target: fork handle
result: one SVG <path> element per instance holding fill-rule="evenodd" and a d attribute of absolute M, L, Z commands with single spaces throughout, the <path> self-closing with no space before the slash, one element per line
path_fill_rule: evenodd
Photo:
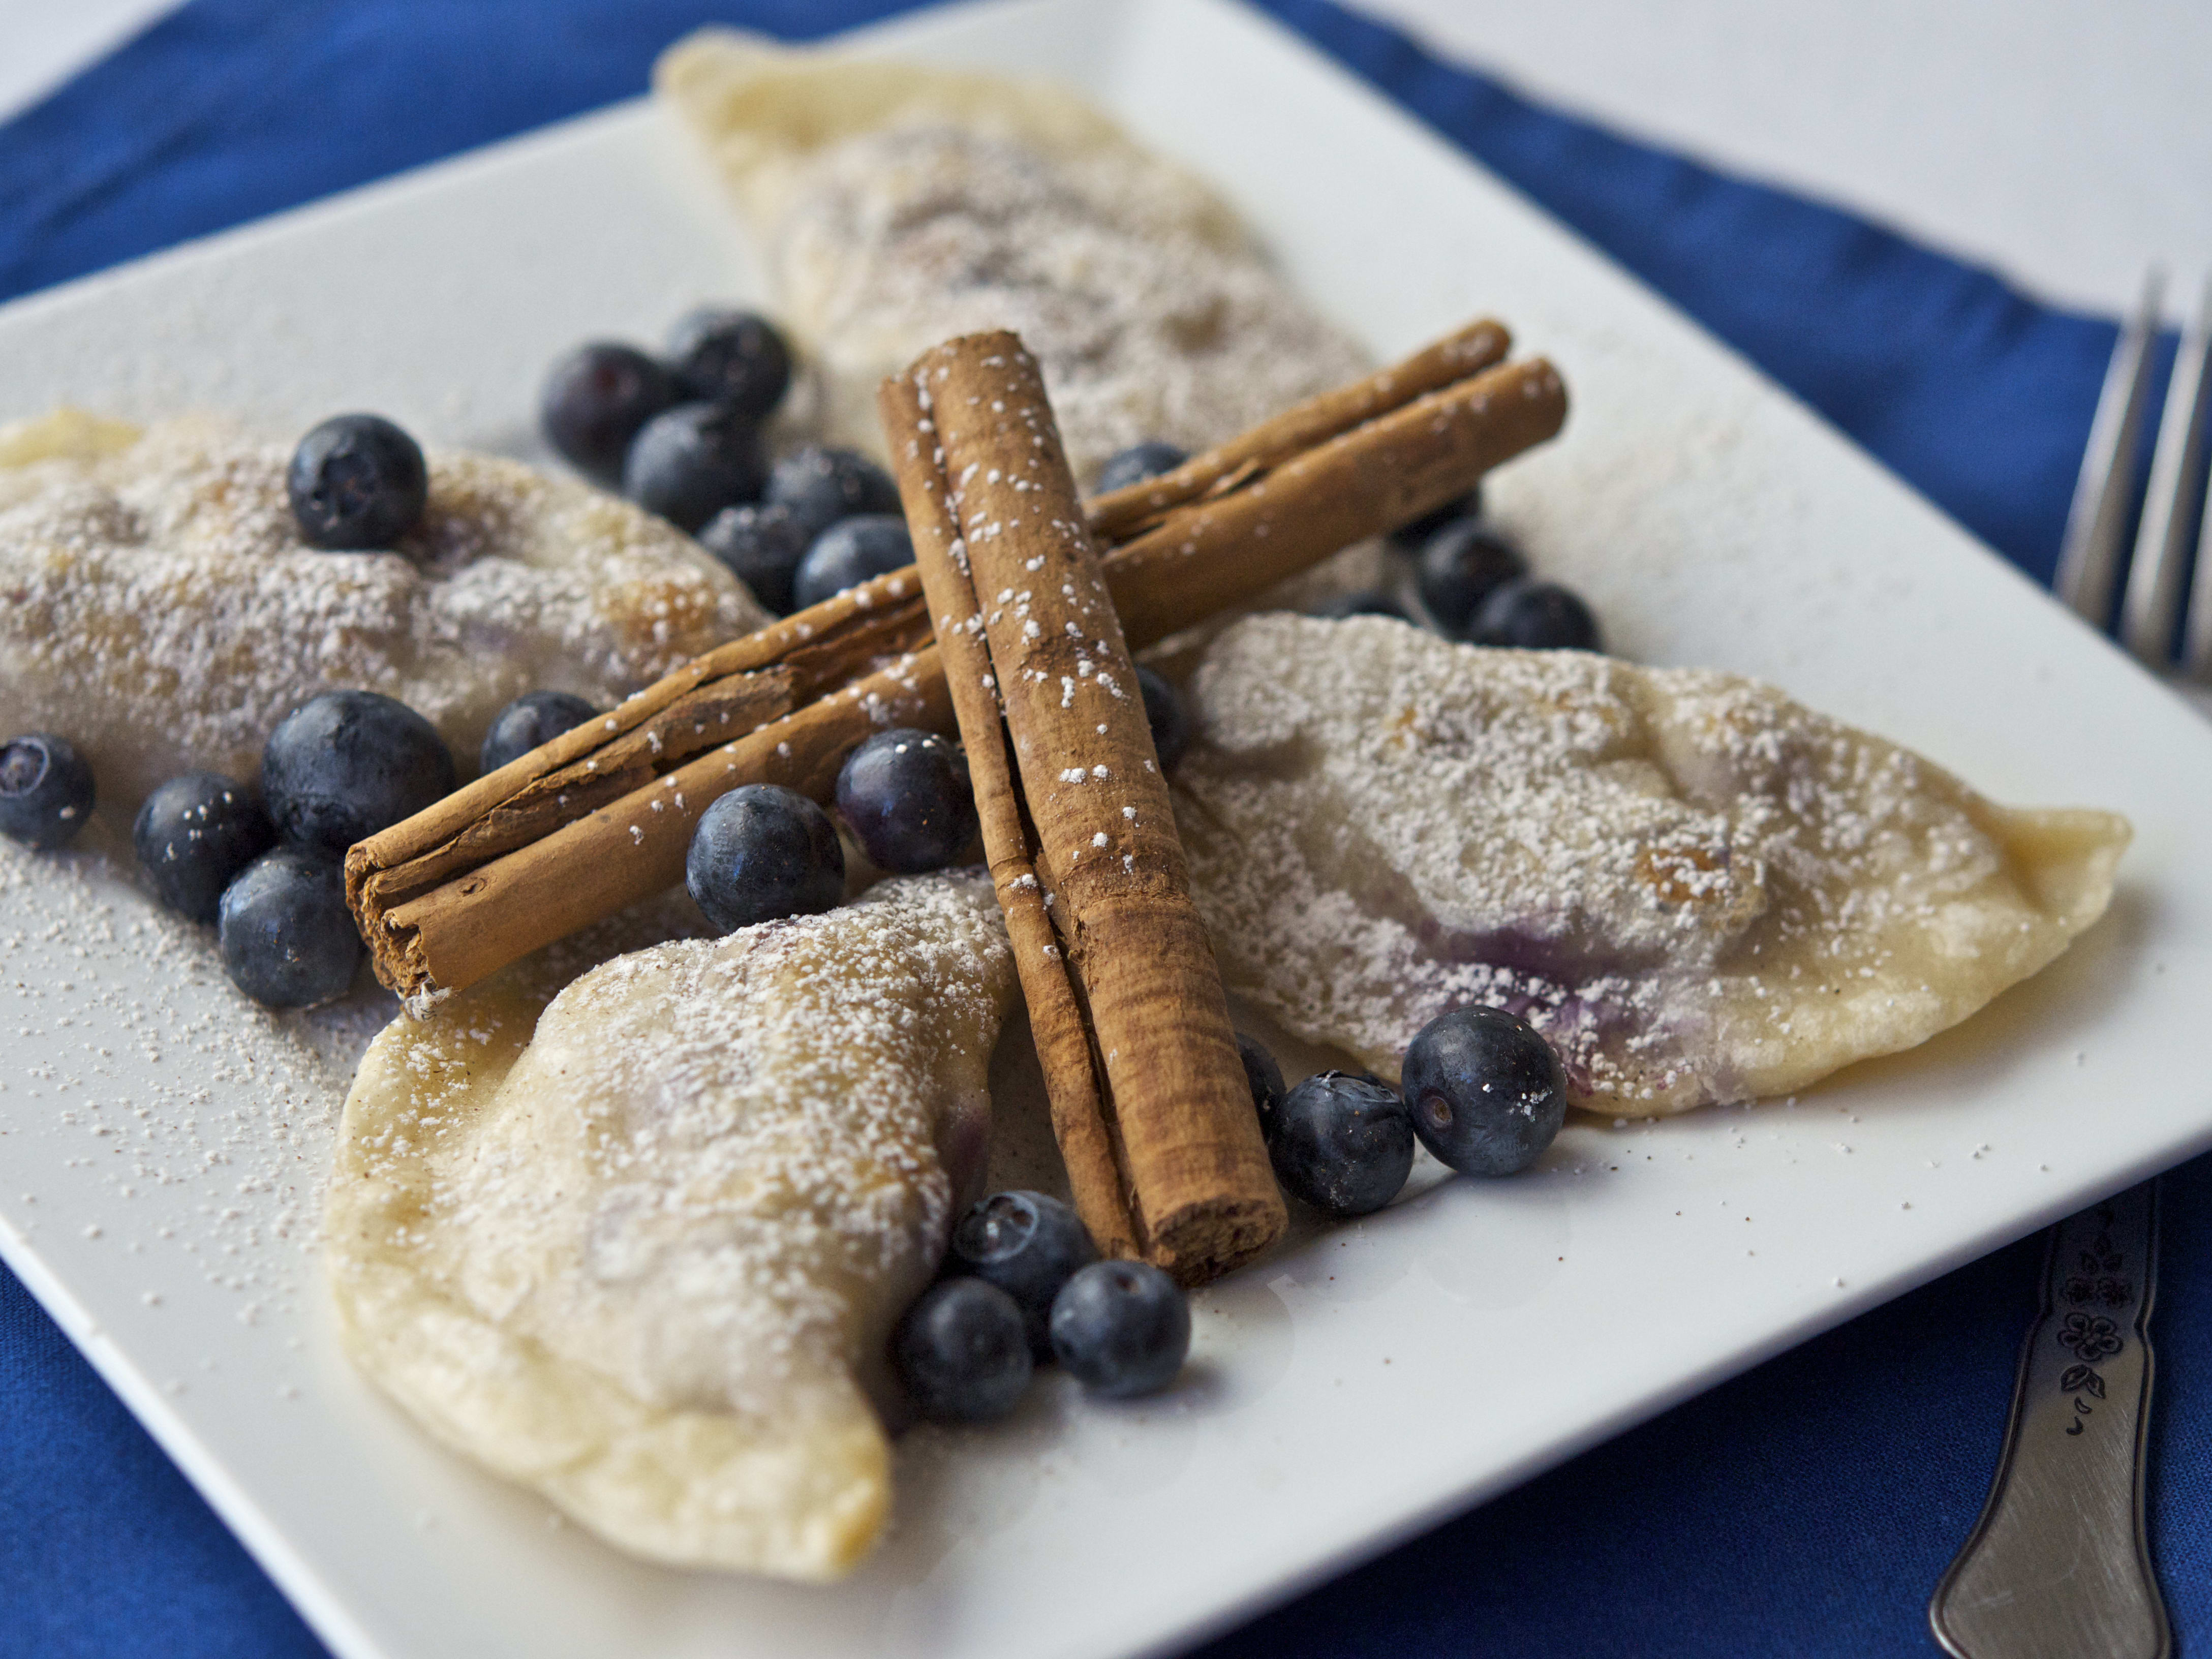
<path fill-rule="evenodd" d="M 2146 1547 L 2143 1515 L 2143 1455 L 2154 1361 L 2147 1334 L 2156 1259 L 2156 1182 L 2152 1181 L 2072 1217 L 2051 1230 L 2040 1314 L 2023 1345 L 2004 1448 L 1988 1499 L 1975 1528 L 1940 1583 L 1929 1611 L 1936 1641 L 1958 1659 L 2160 1659 L 2171 1653 L 2170 1627 Z"/>

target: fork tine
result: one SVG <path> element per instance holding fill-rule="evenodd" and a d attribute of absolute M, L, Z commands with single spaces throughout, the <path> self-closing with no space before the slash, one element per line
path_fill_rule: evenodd
<path fill-rule="evenodd" d="M 2162 672 L 2168 667 L 2177 617 L 2190 566 L 2196 562 L 2197 516 L 2204 498 L 2207 443 L 2212 437 L 2212 276 L 2209 276 L 2195 318 L 2184 332 L 2169 381 L 2140 530 L 2128 576 L 2122 611 L 2122 636 L 2129 649 L 2147 665 Z"/>
<path fill-rule="evenodd" d="M 2181 672 L 2186 678 L 2202 684 L 2212 684 L 2212 513 L 2205 514 L 2194 544 L 2194 577 L 2191 583 L 2189 613 L 2183 639 Z M 2201 493 L 2204 487 L 2204 470 L 2201 461 L 2196 473 Z M 2205 380 L 2212 381 L 2212 367 L 2207 367 Z M 2207 426 L 2212 428 L 2212 415 L 2207 416 Z"/>
<path fill-rule="evenodd" d="M 2123 536 L 2132 500 L 2136 455 L 2148 398 L 2163 274 L 2154 268 L 2147 274 L 2138 311 L 2122 331 L 2100 397 L 2071 507 L 2054 583 L 2061 601 L 2101 630 L 2111 618 Z"/>

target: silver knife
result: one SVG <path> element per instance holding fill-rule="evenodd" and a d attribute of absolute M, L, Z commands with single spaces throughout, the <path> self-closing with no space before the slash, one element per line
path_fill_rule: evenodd
<path fill-rule="evenodd" d="M 1939 1583 L 1929 1609 L 1935 1639 L 1956 1659 L 2167 1659 L 2172 1632 L 2145 1542 L 2143 1466 L 2153 1362 L 2148 1332 L 2155 1271 L 2157 1182 L 2154 1180 L 2079 1213 L 2051 1230 L 2041 1310 L 2022 1348 L 2003 1452 L 1985 1506 L 1972 1532 Z"/>

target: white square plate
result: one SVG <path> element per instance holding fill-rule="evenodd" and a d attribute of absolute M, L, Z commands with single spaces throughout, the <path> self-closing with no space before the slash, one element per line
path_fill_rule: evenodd
<path fill-rule="evenodd" d="M 445 1656 L 951 1654 L 1076 1659 L 1183 1644 L 1904 1289 L 2212 1143 L 2200 1031 L 2212 994 L 2212 732 L 2017 575 L 1723 349 L 1455 152 L 1262 19 L 1213 0 L 1044 1 L 929 14 L 873 33 L 884 50 L 1066 78 L 1229 191 L 1311 297 L 1386 356 L 1487 312 L 1563 367 L 1575 404 L 1565 439 L 1500 475 L 1492 498 L 1541 567 L 1587 592 L 1624 655 L 1764 675 L 1814 706 L 1916 746 L 2005 801 L 2116 806 L 2138 828 L 2113 913 L 2054 969 L 1917 1053 L 1857 1067 L 1798 1100 L 1626 1129 L 1574 1122 L 1540 1172 L 1507 1183 L 1435 1183 L 1368 1222 L 1317 1235 L 1200 1296 L 1196 1363 L 1164 1401 L 1115 1410 L 1083 1402 L 1055 1377 L 1006 1426 L 913 1437 L 901 1451 L 896 1529 L 851 1583 L 823 1590 L 663 1571 L 627 1561 L 427 1441 L 352 1375 L 333 1345 L 306 1249 L 350 1049 L 342 1030 L 320 1062 L 289 1023 L 245 1007 L 192 939 L 92 858 L 0 855 L 0 1249 L 334 1647 L 351 1658 Z M 383 410 L 434 441 L 531 451 L 534 386 L 556 352 L 589 336 L 653 337 L 688 304 L 755 287 L 748 251 L 676 135 L 650 107 L 617 108 L 24 301 L 0 312 L 0 419 L 68 402 L 133 417 L 215 404 L 283 434 L 344 407 Z"/>

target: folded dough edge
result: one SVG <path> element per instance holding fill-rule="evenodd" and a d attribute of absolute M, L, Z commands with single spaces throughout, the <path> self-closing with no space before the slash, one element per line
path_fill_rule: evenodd
<path fill-rule="evenodd" d="M 647 1559 L 823 1582 L 848 1572 L 880 1534 L 891 1502 L 884 1347 L 891 1323 L 933 1272 L 951 1216 L 987 1148 L 989 1055 L 1016 989 L 988 878 L 975 872 L 889 880 L 836 911 L 617 956 L 562 987 L 578 963 L 558 946 L 441 1004 L 428 1018 L 397 1020 L 371 1043 L 346 1104 L 325 1204 L 324 1261 L 345 1348 L 362 1370 L 438 1439 L 550 1499 L 607 1540 Z"/>
<path fill-rule="evenodd" d="M 326 1262 L 344 1345 L 358 1366 L 439 1440 L 508 1479 L 538 1489 L 570 1515 L 624 1550 L 674 1565 L 736 1567 L 808 1581 L 836 1579 L 862 1559 L 887 1518 L 890 1499 L 890 1449 L 884 1431 L 857 1385 L 828 1391 L 803 1459 L 767 1425 L 706 1410 L 654 1412 L 612 1382 L 501 1329 L 455 1297 L 428 1285 L 403 1242 L 425 1219 L 430 1179 L 398 1180 L 374 1150 L 406 1135 L 417 1113 L 418 1028 L 404 1017 L 372 1042 L 347 1104 L 325 1211 Z M 488 1108 L 522 1052 L 549 997 L 523 989 L 511 972 L 441 1006 L 438 1018 L 464 1018 L 483 1052 L 458 1079 L 448 1070 L 441 1108 L 459 1118 Z"/>

